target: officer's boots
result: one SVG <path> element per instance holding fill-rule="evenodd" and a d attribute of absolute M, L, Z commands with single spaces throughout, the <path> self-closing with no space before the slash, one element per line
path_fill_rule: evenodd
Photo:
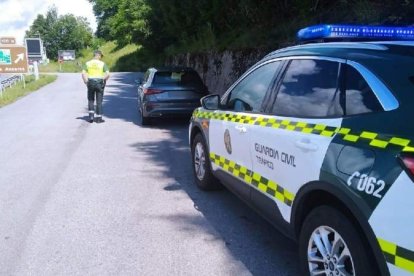
<path fill-rule="evenodd" d="M 93 113 L 89 113 L 89 121 L 88 119 L 89 123 L 93 123 L 94 119 L 94 114 Z"/>
<path fill-rule="evenodd" d="M 101 123 L 106 122 L 101 118 L 103 117 L 97 117 L 96 119 L 96 123 Z"/>

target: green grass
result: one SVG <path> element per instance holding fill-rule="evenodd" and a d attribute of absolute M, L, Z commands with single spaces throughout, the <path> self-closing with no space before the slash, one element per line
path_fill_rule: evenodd
<path fill-rule="evenodd" d="M 120 64 L 119 60 L 137 51 L 141 47 L 136 45 L 131 44 L 124 47 L 120 48 L 113 42 L 105 42 L 99 49 L 103 52 L 104 56 L 102 60 L 106 63 L 112 72 L 123 71 L 129 71 L 130 66 L 125 69 L 124 62 Z M 82 71 L 82 65 L 89 60 L 93 59 L 93 49 L 85 49 L 80 52 L 79 57 L 74 61 L 63 62 L 61 65 L 56 61 L 52 61 L 46 65 L 39 65 L 40 72 L 55 73 L 55 72 L 74 73 L 78 73 Z M 128 65 L 128 62 L 125 63 Z"/>
<path fill-rule="evenodd" d="M 56 73 L 60 72 L 69 73 L 74 73 L 81 72 L 82 68 L 82 64 L 83 63 L 78 60 L 76 61 L 71 61 L 60 64 L 58 62 L 52 61 L 49 64 L 45 65 L 39 65 L 39 71 L 42 73 Z"/>
<path fill-rule="evenodd" d="M 165 59 L 165 55 L 159 52 L 155 53 L 151 50 L 149 50 L 143 47 L 141 47 L 127 55 L 122 56 L 117 62 L 114 66 L 115 71 L 131 72 L 146 71 L 149 67 L 160 66 L 164 65 Z"/>
<path fill-rule="evenodd" d="M 125 69 L 118 65 L 119 60 L 125 56 L 127 56 L 141 48 L 140 46 L 130 44 L 120 49 L 118 49 L 116 44 L 113 42 L 108 42 L 99 49 L 103 52 L 104 56 L 102 60 L 108 65 L 111 71 L 130 71 Z M 92 53 L 90 53 L 90 58 L 92 58 Z"/>
<path fill-rule="evenodd" d="M 0 95 L 0 107 L 4 106 L 11 103 L 24 96 L 56 80 L 58 76 L 54 75 L 40 75 L 39 80 L 35 80 L 34 76 L 25 76 L 25 83 L 26 85 L 24 89 L 23 82 L 19 82 L 3 91 L 2 98 Z"/>

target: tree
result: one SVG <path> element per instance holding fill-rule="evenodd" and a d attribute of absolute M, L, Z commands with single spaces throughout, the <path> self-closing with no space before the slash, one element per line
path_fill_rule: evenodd
<path fill-rule="evenodd" d="M 96 17 L 98 25 L 97 26 L 96 37 L 108 40 L 114 40 L 116 39 L 113 35 L 111 31 L 111 22 L 113 17 L 117 15 L 121 1 L 105 0 L 88 0 L 93 6 L 93 10 Z"/>
<path fill-rule="evenodd" d="M 150 31 L 148 22 L 149 14 L 151 11 L 150 7 L 147 5 L 145 0 L 123 0 L 119 2 L 118 11 L 116 15 L 112 17 L 109 21 L 109 25 L 111 29 L 110 33 L 113 37 L 117 37 L 118 43 L 122 46 L 131 43 L 142 42 L 150 35 Z"/>
<path fill-rule="evenodd" d="M 41 14 L 39 14 L 32 24 L 29 30 L 26 31 L 26 37 L 36 37 L 40 36 L 43 37 L 47 35 L 47 34 L 56 23 L 58 19 L 57 9 L 56 6 L 51 6 L 47 12 L 46 17 Z"/>
<path fill-rule="evenodd" d="M 230 0 L 89 0 L 94 6 L 94 10 L 99 22 L 98 31 L 107 39 L 115 40 L 122 45 L 130 42 L 140 44 L 156 53 L 163 52 L 220 50 L 227 49 L 254 48 L 275 48 L 295 41 L 295 34 L 299 29 L 309 25 L 325 23 L 330 24 L 336 23 L 343 24 L 385 24 L 412 25 L 414 14 L 414 0 L 404 0 L 387 1 L 379 0 Z"/>
<path fill-rule="evenodd" d="M 47 51 L 49 58 L 56 60 L 58 57 L 58 50 L 73 50 L 78 51 L 91 45 L 93 36 L 92 31 L 86 18 L 82 17 L 75 17 L 74 15 L 70 14 L 59 16 L 56 7 L 52 6 L 48 11 L 45 18 L 43 15 L 38 15 L 28 31 L 26 31 L 26 37 L 36 37 L 40 36 Z"/>

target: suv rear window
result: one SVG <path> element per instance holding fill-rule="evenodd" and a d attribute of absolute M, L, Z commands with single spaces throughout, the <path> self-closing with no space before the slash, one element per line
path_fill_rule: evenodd
<path fill-rule="evenodd" d="M 203 84 L 201 79 L 197 73 L 193 71 L 165 71 L 163 72 L 156 72 L 154 76 L 153 83 L 154 84 L 164 84 L 173 85 L 194 86 L 202 86 Z"/>

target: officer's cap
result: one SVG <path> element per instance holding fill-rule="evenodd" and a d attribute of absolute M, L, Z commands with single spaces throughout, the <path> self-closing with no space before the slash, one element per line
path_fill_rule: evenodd
<path fill-rule="evenodd" d="M 99 54 L 102 58 L 103 56 L 102 51 L 99 50 L 95 50 L 94 52 L 94 56 L 95 55 Z"/>

